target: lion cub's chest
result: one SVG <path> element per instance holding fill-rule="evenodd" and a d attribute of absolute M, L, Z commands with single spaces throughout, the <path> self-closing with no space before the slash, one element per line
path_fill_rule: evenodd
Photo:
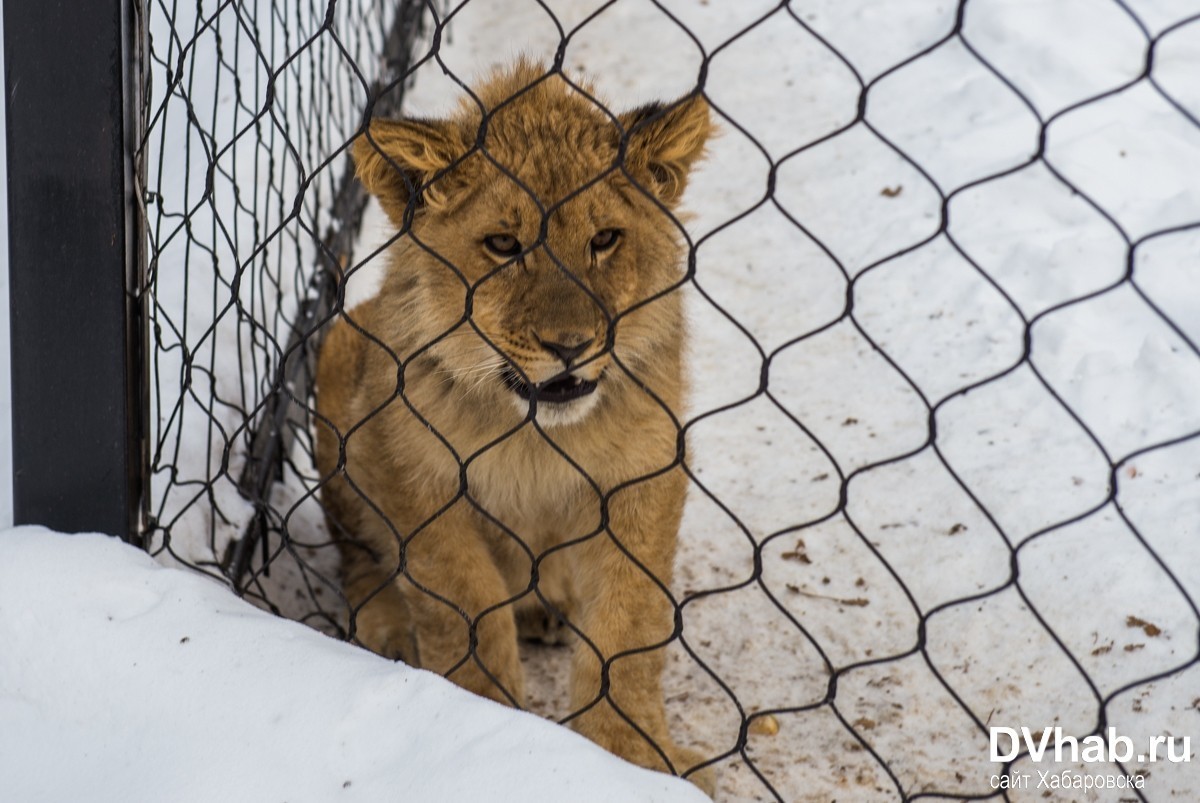
<path fill-rule="evenodd" d="M 582 474 L 532 430 L 528 435 L 522 432 L 479 455 L 467 469 L 469 493 L 489 514 L 520 537 L 535 552 L 566 540 L 583 536 L 599 527 L 600 511 L 598 495 Z"/>

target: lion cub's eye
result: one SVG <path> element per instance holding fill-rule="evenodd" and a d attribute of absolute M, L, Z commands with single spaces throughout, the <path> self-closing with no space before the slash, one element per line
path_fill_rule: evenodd
<path fill-rule="evenodd" d="M 500 234 L 486 236 L 483 241 L 486 248 L 495 255 L 503 257 L 510 257 L 515 256 L 521 252 L 522 248 L 520 241 L 510 235 Z"/>
<path fill-rule="evenodd" d="M 590 246 L 593 253 L 600 253 L 611 249 L 617 244 L 620 238 L 621 234 L 620 230 L 614 229 L 605 229 L 594 235 L 590 242 Z"/>

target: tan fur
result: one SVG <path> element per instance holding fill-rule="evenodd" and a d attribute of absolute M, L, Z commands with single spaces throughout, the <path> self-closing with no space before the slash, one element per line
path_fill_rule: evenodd
<path fill-rule="evenodd" d="M 681 231 L 666 210 L 674 210 L 710 132 L 708 107 L 700 96 L 612 117 L 557 75 L 524 61 L 486 81 L 449 121 L 375 121 L 353 146 L 358 175 L 402 233 L 389 252 L 390 267 L 378 296 L 343 315 L 328 332 L 318 368 L 318 464 L 328 481 L 321 494 L 342 550 L 344 591 L 352 607 L 351 636 L 370 649 L 444 674 L 468 690 L 518 706 L 525 702 L 517 633 L 554 640 L 561 621 L 577 634 L 571 681 L 572 726 L 615 753 L 646 767 L 683 773 L 700 763 L 698 754 L 675 745 L 668 734 L 660 678 L 675 619 L 668 594 L 686 483 L 679 465 L 684 323 L 679 293 L 667 292 L 684 278 Z M 598 385 L 595 394 L 564 404 L 524 401 L 501 377 L 513 365 L 528 383 L 545 382 L 567 369 L 546 343 L 588 346 L 568 367 Z M 492 235 L 510 235 L 527 251 L 517 258 L 497 256 L 483 244 Z M 610 228 L 622 231 L 615 248 L 594 252 L 591 238 Z M 711 792 L 710 769 L 688 776 Z"/>

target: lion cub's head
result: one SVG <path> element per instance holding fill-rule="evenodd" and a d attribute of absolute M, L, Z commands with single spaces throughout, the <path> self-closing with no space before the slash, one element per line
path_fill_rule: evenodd
<path fill-rule="evenodd" d="M 589 85 L 573 86 L 560 75 L 523 61 L 477 88 L 449 120 L 375 120 L 354 145 L 357 174 L 404 235 L 396 244 L 386 303 L 394 306 L 415 360 L 442 383 L 457 384 L 464 395 L 481 396 L 525 417 L 532 409 L 543 424 L 579 422 L 598 404 L 670 364 L 678 374 L 681 319 L 677 294 L 667 292 L 682 279 L 681 227 L 672 216 L 711 130 L 707 104 L 698 94 L 670 104 L 652 104 L 615 116 L 598 104 Z"/>

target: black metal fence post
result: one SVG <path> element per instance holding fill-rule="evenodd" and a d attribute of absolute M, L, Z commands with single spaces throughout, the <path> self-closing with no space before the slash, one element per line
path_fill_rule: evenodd
<path fill-rule="evenodd" d="M 102 531 L 135 542 L 140 540 L 144 426 L 141 294 L 142 237 L 133 156 L 140 110 L 138 74 L 140 11 L 136 0 L 4 0 L 5 97 L 7 117 L 10 300 L 12 345 L 13 500 L 15 523 L 40 523 L 63 531 Z"/>

